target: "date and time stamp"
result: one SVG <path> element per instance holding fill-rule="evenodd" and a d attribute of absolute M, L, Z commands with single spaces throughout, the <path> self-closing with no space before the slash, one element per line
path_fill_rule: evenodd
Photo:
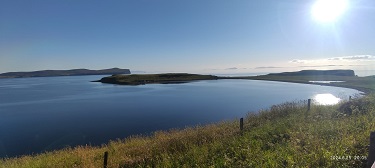
<path fill-rule="evenodd" d="M 338 155 L 334 155 L 329 157 L 331 158 L 329 159 L 337 161 L 344 160 L 367 160 L 367 156 L 356 156 L 346 155 L 342 156 Z"/>

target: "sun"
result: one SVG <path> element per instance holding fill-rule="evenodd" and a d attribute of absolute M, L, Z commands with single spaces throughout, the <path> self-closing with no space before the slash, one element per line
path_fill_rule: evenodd
<path fill-rule="evenodd" d="M 332 22 L 336 20 L 339 17 L 347 10 L 348 6 L 349 5 L 348 0 L 317 0 L 313 5 L 311 11 L 312 17 L 316 20 L 320 22 Z"/>

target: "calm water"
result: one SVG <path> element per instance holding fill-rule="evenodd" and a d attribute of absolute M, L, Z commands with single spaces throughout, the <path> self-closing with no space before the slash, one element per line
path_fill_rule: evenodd
<path fill-rule="evenodd" d="M 230 120 L 244 116 L 250 111 L 254 111 L 287 101 L 299 100 L 317 97 L 324 99 L 325 95 L 338 101 L 351 95 L 359 94 L 357 90 L 333 87 L 265 81 L 235 80 L 202 81 L 182 84 L 170 84 L 166 85 L 158 84 L 135 86 L 122 86 L 89 82 L 90 81 L 99 79 L 103 76 L 76 76 L 70 77 L 26 78 L 18 79 L 0 79 L 0 157 L 9 157 L 63 148 L 64 147 L 88 144 L 99 145 L 112 139 L 123 138 L 133 134 L 147 134 L 156 130 L 175 128 L 204 124 L 225 120 Z"/>

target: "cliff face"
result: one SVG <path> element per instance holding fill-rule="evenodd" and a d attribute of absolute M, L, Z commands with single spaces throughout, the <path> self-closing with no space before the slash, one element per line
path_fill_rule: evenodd
<path fill-rule="evenodd" d="M 318 75 L 325 75 L 342 76 L 355 76 L 355 74 L 353 70 L 303 70 L 301 71 L 295 72 L 291 72 L 275 73 L 271 73 L 267 75 L 287 76 L 301 76 Z"/>
<path fill-rule="evenodd" d="M 70 76 L 89 75 L 104 75 L 123 74 L 129 74 L 131 73 L 129 69 L 125 69 L 113 68 L 112 69 L 94 70 L 82 69 L 62 70 L 44 70 L 40 71 L 24 72 L 11 72 L 0 74 L 0 78 L 14 78 L 33 77 L 43 77 L 62 76 Z"/>

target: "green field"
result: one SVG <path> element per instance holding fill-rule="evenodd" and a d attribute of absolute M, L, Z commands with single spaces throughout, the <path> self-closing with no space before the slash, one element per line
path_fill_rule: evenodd
<path fill-rule="evenodd" d="M 311 110 L 307 111 L 306 101 L 290 102 L 272 106 L 266 109 L 244 116 L 244 131 L 240 132 L 238 119 L 231 121 L 177 130 L 162 131 L 156 132 L 151 136 L 136 136 L 110 142 L 99 147 L 89 146 L 83 146 L 50 152 L 38 155 L 4 159 L 0 161 L 0 168 L 18 167 L 103 167 L 103 155 L 105 151 L 109 152 L 108 167 L 364 167 L 367 162 L 369 139 L 370 132 L 375 131 L 375 99 L 373 77 L 352 77 L 346 79 L 345 87 L 357 88 L 361 87 L 368 92 L 366 96 L 355 98 L 351 101 L 329 106 L 313 105 Z M 295 78 L 293 82 L 303 83 L 310 79 Z M 345 80 L 341 79 L 335 79 L 329 78 L 329 80 Z"/>

